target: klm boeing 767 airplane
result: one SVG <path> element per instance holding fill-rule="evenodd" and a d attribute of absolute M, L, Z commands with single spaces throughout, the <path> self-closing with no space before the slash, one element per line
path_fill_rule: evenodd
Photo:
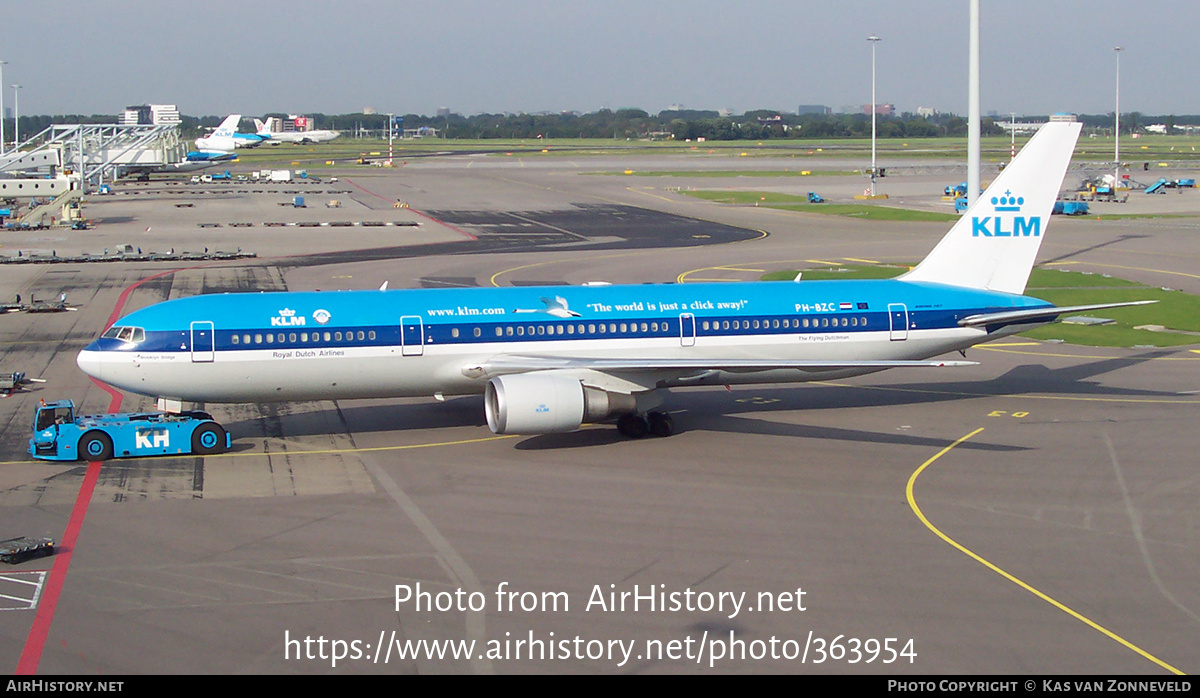
<path fill-rule="evenodd" d="M 961 366 L 971 362 L 932 359 L 1054 320 L 1062 314 L 1131 303 L 1060 307 L 1022 295 L 1081 127 L 1077 122 L 1048 122 L 919 265 L 895 280 L 821 281 L 474 289 L 440 289 L 202 295 L 163 302 L 126 315 L 78 355 L 78 365 L 90 376 L 127 391 L 169 400 L 225 403 L 483 394 L 488 425 L 499 434 L 538 434 L 576 430 L 586 423 L 612 421 L 625 436 L 668 435 L 675 429 L 670 415 L 657 410 L 667 389 L 692 386 L 802 382 L 855 376 L 885 369 Z"/>

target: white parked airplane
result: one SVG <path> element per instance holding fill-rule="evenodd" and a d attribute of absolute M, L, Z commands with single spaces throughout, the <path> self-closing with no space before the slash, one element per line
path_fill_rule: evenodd
<path fill-rule="evenodd" d="M 931 358 L 1025 330 L 1064 314 L 1134 303 L 1061 307 L 1022 295 L 1080 130 L 1078 122 L 1047 123 L 921 263 L 893 280 L 437 289 L 201 295 L 159 303 L 123 317 L 78 355 L 78 365 L 89 375 L 125 390 L 158 398 L 219 403 L 484 394 L 487 422 L 495 433 L 534 434 L 575 430 L 585 423 L 616 419 L 619 430 L 628 436 L 667 435 L 674 429 L 669 414 L 651 411 L 661 403 L 664 389 L 706 385 L 801 382 L 854 376 L 890 368 L 963 366 L 971 363 Z"/>
<path fill-rule="evenodd" d="M 281 143 L 308 144 L 330 141 L 339 137 L 341 132 L 331 130 L 320 130 L 285 132 L 269 131 L 265 123 L 258 119 L 254 119 L 257 135 L 267 139 L 273 145 Z"/>
<path fill-rule="evenodd" d="M 210 135 L 194 140 L 199 153 L 228 153 L 233 151 L 237 148 L 252 147 L 258 146 L 267 140 L 266 136 L 258 134 L 240 133 L 237 130 L 242 115 L 228 115 L 217 128 Z"/>

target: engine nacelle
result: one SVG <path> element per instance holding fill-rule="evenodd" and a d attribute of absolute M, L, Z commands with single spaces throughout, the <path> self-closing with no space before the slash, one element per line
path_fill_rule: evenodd
<path fill-rule="evenodd" d="M 604 420 L 615 414 L 636 411 L 636 401 L 632 395 L 618 394 L 584 386 L 578 379 L 559 375 L 533 373 L 502 376 L 490 379 L 485 390 L 485 410 L 489 427 L 496 434 L 538 434 L 576 431 L 583 423 Z"/>

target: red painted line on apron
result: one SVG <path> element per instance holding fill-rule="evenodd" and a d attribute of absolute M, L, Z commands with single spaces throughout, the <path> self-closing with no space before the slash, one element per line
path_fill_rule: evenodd
<path fill-rule="evenodd" d="M 38 608 L 15 672 L 18 675 L 33 675 L 37 670 L 74 551 L 102 466 L 102 462 L 89 462 L 84 479 L 72 509 L 67 526 L 56 548 L 55 560 L 38 603 Z M 105 331 L 118 319 L 124 306 L 133 290 L 148 281 L 184 270 L 178 269 L 156 274 L 142 279 L 128 287 L 122 292 L 105 326 Z M 108 412 L 113 413 L 120 409 L 123 397 L 116 389 L 92 378 L 95 384 L 111 396 Z"/>

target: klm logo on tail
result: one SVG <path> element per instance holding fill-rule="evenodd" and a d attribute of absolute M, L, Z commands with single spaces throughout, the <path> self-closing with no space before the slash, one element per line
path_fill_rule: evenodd
<path fill-rule="evenodd" d="M 1007 190 L 1003 196 L 990 198 L 997 214 L 996 216 L 972 217 L 972 237 L 1041 237 L 1041 218 L 1036 216 L 1032 217 L 1026 217 L 1015 215 L 1011 217 L 1011 226 L 1006 230 L 1004 226 L 1009 216 L 1001 216 L 1000 213 L 1019 213 L 1025 201 L 1024 197 L 1014 196 Z"/>

